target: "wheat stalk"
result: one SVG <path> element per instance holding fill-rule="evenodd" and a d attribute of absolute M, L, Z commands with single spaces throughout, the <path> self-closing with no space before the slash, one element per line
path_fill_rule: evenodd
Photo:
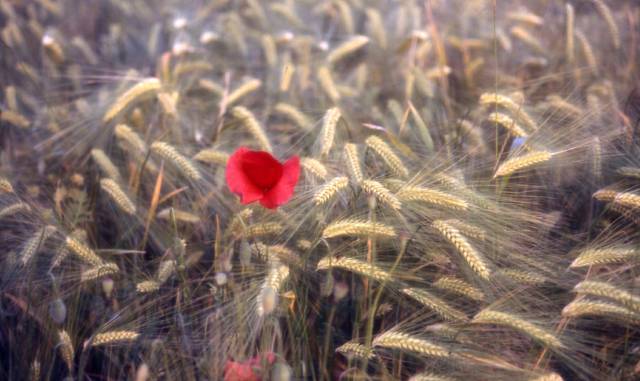
<path fill-rule="evenodd" d="M 501 164 L 494 175 L 494 178 L 502 176 L 507 176 L 524 169 L 529 169 L 533 166 L 550 160 L 554 154 L 547 151 L 534 151 L 518 157 L 510 158 Z"/>
<path fill-rule="evenodd" d="M 259 123 L 251 111 L 246 108 L 241 106 L 236 106 L 231 111 L 231 115 L 235 118 L 239 120 L 242 124 L 249 132 L 258 142 L 259 146 L 264 150 L 269 152 L 273 151 L 271 145 L 263 127 Z"/>
<path fill-rule="evenodd" d="M 151 150 L 165 160 L 173 164 L 177 168 L 187 177 L 192 180 L 201 180 L 201 174 L 190 160 L 178 152 L 176 148 L 165 142 L 154 142 L 151 146 Z"/>
<path fill-rule="evenodd" d="M 377 154 L 397 176 L 403 177 L 407 177 L 409 174 L 408 169 L 404 165 L 401 160 L 393 151 L 383 140 L 376 136 L 370 136 L 365 140 L 365 144 Z"/>
<path fill-rule="evenodd" d="M 489 280 L 491 272 L 487 261 L 467 240 L 460 232 L 460 231 L 446 222 L 441 220 L 438 220 L 433 222 L 432 226 L 458 250 L 458 251 L 472 270 L 483 279 Z"/>
<path fill-rule="evenodd" d="M 109 109 L 105 113 L 102 119 L 103 123 L 107 123 L 111 121 L 130 105 L 134 102 L 144 98 L 154 96 L 161 88 L 161 82 L 156 78 L 147 78 L 137 83 L 126 91 L 120 96 L 115 101 Z"/>
<path fill-rule="evenodd" d="M 333 222 L 324 229 L 323 234 L 323 238 L 329 238 L 341 236 L 372 236 L 384 238 L 392 238 L 396 237 L 396 233 L 393 227 L 379 223 L 354 219 L 347 219 Z"/>

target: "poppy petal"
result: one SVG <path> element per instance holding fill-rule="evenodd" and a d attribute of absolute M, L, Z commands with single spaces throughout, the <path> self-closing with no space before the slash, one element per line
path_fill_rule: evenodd
<path fill-rule="evenodd" d="M 268 191 L 260 201 L 261 204 L 266 208 L 272 209 L 284 204 L 289 201 L 292 196 L 300 174 L 300 162 L 298 156 L 293 156 L 284 163 L 282 170 L 282 176 L 276 185 Z"/>
<path fill-rule="evenodd" d="M 233 361 L 229 361 L 225 364 L 224 375 L 224 381 L 258 381 L 259 379 L 255 373 L 250 365 Z"/>
<path fill-rule="evenodd" d="M 262 151 L 246 151 L 242 157 L 242 170 L 245 175 L 257 188 L 265 190 L 274 187 L 281 178 L 283 170 L 283 165 L 273 157 L 270 153 Z"/>
<path fill-rule="evenodd" d="M 247 176 L 244 171 L 243 165 L 245 157 L 251 151 L 245 147 L 239 147 L 230 157 L 227 164 L 226 173 L 226 180 L 230 190 L 234 193 L 241 195 L 241 201 L 244 205 L 261 199 L 264 195 L 262 190 L 255 185 Z"/>

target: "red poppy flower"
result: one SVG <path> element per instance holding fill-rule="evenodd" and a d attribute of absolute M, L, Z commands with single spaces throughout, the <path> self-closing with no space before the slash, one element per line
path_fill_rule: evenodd
<path fill-rule="evenodd" d="M 266 208 L 273 209 L 288 202 L 292 196 L 300 175 L 300 165 L 298 156 L 292 157 L 282 164 L 268 152 L 262 151 L 252 151 L 245 147 L 240 147 L 231 156 L 228 161 L 226 171 L 226 180 L 230 190 L 241 196 L 241 203 L 246 204 L 258 201 Z"/>
<path fill-rule="evenodd" d="M 275 361 L 275 355 L 270 352 L 264 353 L 266 354 L 256 356 L 244 362 L 238 362 L 231 360 L 227 360 L 224 369 L 224 381 L 261 381 L 262 379 L 261 374 L 264 373 L 263 365 L 272 365 Z"/>

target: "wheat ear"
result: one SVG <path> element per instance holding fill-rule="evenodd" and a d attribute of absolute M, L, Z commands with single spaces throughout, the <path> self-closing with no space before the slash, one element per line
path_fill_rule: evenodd
<path fill-rule="evenodd" d="M 400 332 L 390 331 L 377 336 L 373 341 L 372 345 L 375 347 L 379 347 L 413 352 L 419 354 L 429 357 L 442 358 L 449 358 L 453 356 L 450 349 L 441 345 Z"/>
<path fill-rule="evenodd" d="M 387 205 L 393 209 L 398 210 L 402 207 L 401 201 L 379 182 L 372 180 L 363 180 L 361 183 L 362 189 L 367 193 L 372 195 L 376 197 L 376 199 Z"/>
<path fill-rule="evenodd" d="M 489 280 L 491 272 L 487 261 L 468 241 L 460 232 L 460 231 L 446 222 L 441 220 L 438 220 L 433 222 L 432 226 L 445 238 L 454 246 L 472 270 L 483 279 Z"/>
<path fill-rule="evenodd" d="M 313 197 L 314 202 L 316 206 L 324 205 L 337 195 L 337 193 L 344 189 L 348 186 L 349 182 L 348 177 L 341 176 L 333 179 L 323 185 Z"/>
<path fill-rule="evenodd" d="M 444 192 L 432 189 L 412 186 L 405 187 L 402 187 L 397 194 L 398 199 L 402 201 L 407 201 L 422 202 L 447 208 L 457 210 L 465 210 L 469 208 L 469 204 L 465 200 Z"/>
<path fill-rule="evenodd" d="M 326 156 L 329 152 L 333 146 L 335 137 L 336 128 L 339 121 L 342 115 L 340 109 L 335 107 L 326 111 L 326 112 L 323 118 L 323 123 L 322 128 L 320 134 L 320 143 L 321 141 L 320 154 L 322 156 Z"/>
<path fill-rule="evenodd" d="M 246 108 L 241 106 L 237 106 L 232 109 L 231 114 L 235 118 L 239 120 L 242 124 L 248 131 L 257 141 L 259 145 L 262 149 L 271 153 L 272 149 L 271 144 L 263 128 L 257 120 L 251 111 Z"/>
<path fill-rule="evenodd" d="M 122 181 L 122 179 L 118 169 L 113 163 L 103 150 L 99 149 L 91 149 L 91 156 L 94 161 L 105 175 L 115 181 L 120 182 Z"/>
<path fill-rule="evenodd" d="M 455 278 L 446 276 L 443 276 L 433 283 L 433 287 L 465 296 L 473 300 L 477 300 L 479 301 L 484 300 L 485 296 L 483 292 L 477 288 L 470 284 L 460 279 Z"/>
<path fill-rule="evenodd" d="M 326 179 L 328 172 L 325 166 L 319 161 L 315 159 L 306 157 L 301 159 L 301 164 L 304 169 L 308 172 L 312 174 L 320 179 Z"/>
<path fill-rule="evenodd" d="M 365 144 L 381 158 L 387 165 L 397 176 L 404 177 L 408 177 L 409 171 L 404 165 L 401 160 L 393 151 L 383 140 L 376 136 L 370 136 L 365 140 Z"/>
<path fill-rule="evenodd" d="M 98 267 L 104 264 L 103 260 L 91 249 L 83 243 L 78 239 L 71 236 L 67 236 L 65 241 L 66 247 L 80 259 L 92 265 Z"/>
<path fill-rule="evenodd" d="M 369 37 L 360 35 L 353 37 L 339 45 L 330 52 L 327 56 L 327 62 L 332 65 L 345 58 L 364 47 L 369 43 Z"/>
<path fill-rule="evenodd" d="M 344 154 L 346 159 L 346 163 L 349 169 L 349 172 L 355 181 L 359 183 L 363 180 L 363 175 L 358 152 L 356 144 L 348 143 L 344 147 Z"/>
<path fill-rule="evenodd" d="M 442 319 L 449 321 L 461 321 L 463 322 L 468 320 L 467 316 L 462 312 L 450 306 L 443 300 L 422 289 L 414 288 L 403 288 L 401 292 L 417 301 L 421 304 L 431 309 L 439 315 Z"/>
<path fill-rule="evenodd" d="M 323 232 L 323 238 L 329 238 L 341 236 L 374 236 L 384 238 L 393 238 L 397 236 L 393 227 L 381 223 L 352 219 L 347 219 L 345 220 L 335 221 L 326 227 Z"/>
<path fill-rule="evenodd" d="M 13 193 L 14 191 L 14 189 L 10 181 L 7 179 L 3 177 L 0 177 L 0 192 L 5 193 Z"/>
<path fill-rule="evenodd" d="M 574 318 L 585 316 L 591 316 L 606 317 L 616 319 L 634 324 L 640 324 L 640 314 L 630 310 L 625 307 L 608 302 L 585 300 L 577 300 L 568 304 L 562 311 L 562 316 Z"/>
<path fill-rule="evenodd" d="M 119 273 L 119 268 L 115 263 L 109 262 L 90 269 L 86 270 L 81 273 L 81 282 L 85 282 L 97 279 L 104 276 L 111 275 Z"/>
<path fill-rule="evenodd" d="M 229 154 L 213 149 L 203 149 L 193 156 L 193 160 L 213 164 L 222 165 L 226 165 L 229 158 Z"/>
<path fill-rule="evenodd" d="M 627 308 L 640 314 L 640 297 L 620 288 L 605 282 L 595 281 L 584 281 L 577 284 L 574 288 L 576 292 L 584 294 L 598 296 L 610 299 L 620 303 Z"/>
<path fill-rule="evenodd" d="M 518 331 L 552 348 L 563 348 L 564 344 L 552 333 L 526 320 L 513 314 L 487 309 L 485 309 L 475 315 L 472 321 L 473 323 L 484 324 L 492 324 L 506 326 Z"/>
<path fill-rule="evenodd" d="M 233 91 L 229 93 L 226 99 L 226 105 L 230 106 L 232 105 L 247 95 L 257 90 L 262 86 L 262 82 L 257 79 L 250 79 L 242 84 Z"/>
<path fill-rule="evenodd" d="M 320 260 L 317 265 L 317 270 L 328 270 L 333 268 L 337 268 L 349 271 L 366 277 L 381 282 L 388 282 L 393 281 L 392 275 L 388 272 L 375 265 L 354 258 L 344 257 L 337 258 L 328 256 Z"/>
<path fill-rule="evenodd" d="M 101 188 L 109 197 L 121 210 L 130 215 L 134 215 L 136 211 L 136 206 L 127 195 L 121 188 L 119 184 L 115 181 L 109 178 L 110 179 L 101 179 L 100 184 Z"/>
<path fill-rule="evenodd" d="M 510 175 L 520 170 L 529 169 L 538 164 L 549 161 L 553 157 L 553 153 L 546 151 L 534 151 L 521 156 L 508 159 L 499 166 L 493 178 Z"/>
<path fill-rule="evenodd" d="M 256 299 L 256 312 L 258 316 L 263 316 L 268 315 L 274 311 L 277 306 L 277 296 L 289 276 L 289 267 L 279 264 L 277 264 L 271 268 Z"/>
<path fill-rule="evenodd" d="M 110 108 L 105 113 L 102 120 L 105 124 L 111 121 L 130 105 L 136 101 L 148 97 L 154 96 L 161 88 L 161 82 L 156 78 L 148 78 L 139 82 L 130 88 L 117 98 Z"/>
<path fill-rule="evenodd" d="M 178 168 L 182 174 L 192 180 L 201 180 L 201 174 L 191 161 L 180 153 L 176 148 L 165 142 L 154 142 L 151 146 L 151 151 L 155 153 Z"/>
<path fill-rule="evenodd" d="M 354 342 L 347 342 L 335 349 L 335 351 L 339 353 L 345 354 L 359 358 L 364 359 L 372 360 L 376 357 L 375 353 L 369 348 L 361 344 Z"/>
<path fill-rule="evenodd" d="M 514 136 L 524 138 L 528 137 L 528 133 L 522 129 L 522 127 L 515 122 L 512 118 L 507 115 L 502 113 L 494 112 L 489 115 L 487 119 L 490 122 L 502 126 Z"/>
<path fill-rule="evenodd" d="M 598 249 L 587 249 L 581 252 L 569 267 L 575 268 L 596 265 L 602 265 L 618 263 L 623 263 L 629 261 L 634 261 L 640 259 L 640 251 L 633 247 L 629 246 L 622 246 L 618 247 L 613 247 Z"/>
<path fill-rule="evenodd" d="M 120 331 L 111 331 L 97 334 L 91 339 L 90 343 L 92 347 L 130 342 L 134 341 L 141 335 L 137 332 L 133 331 L 122 330 Z"/>
<path fill-rule="evenodd" d="M 312 128 L 313 124 L 309 117 L 292 105 L 285 103 L 280 102 L 274 106 L 274 111 L 279 114 L 284 116 L 293 122 L 298 126 L 304 129 L 304 130 L 308 130 Z"/>

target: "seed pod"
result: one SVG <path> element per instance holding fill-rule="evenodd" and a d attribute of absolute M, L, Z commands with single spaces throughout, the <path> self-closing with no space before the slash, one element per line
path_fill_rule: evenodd
<path fill-rule="evenodd" d="M 57 324 L 63 324 L 66 319 L 67 313 L 67 309 L 65 303 L 59 298 L 52 301 L 49 305 L 49 314 L 52 320 Z"/>

